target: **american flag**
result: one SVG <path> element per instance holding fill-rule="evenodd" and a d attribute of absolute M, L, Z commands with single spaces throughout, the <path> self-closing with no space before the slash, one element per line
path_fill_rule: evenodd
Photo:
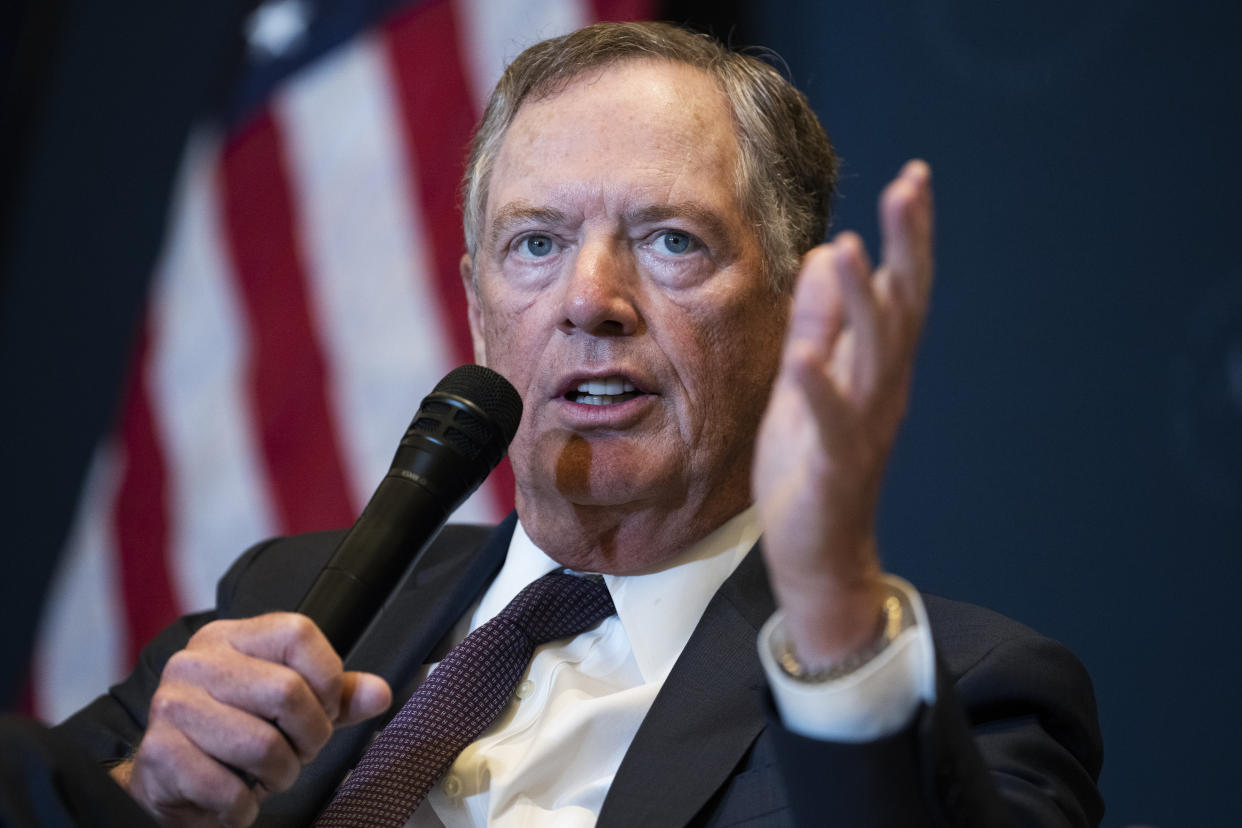
<path fill-rule="evenodd" d="M 240 550 L 268 536 L 350 525 L 378 483 L 418 402 L 452 366 L 473 361 L 457 264 L 463 249 L 457 191 L 468 138 L 503 64 L 528 44 L 601 19 L 641 19 L 653 11 L 645 0 L 426 0 L 422 2 L 271 0 L 248 19 L 248 65 L 227 123 L 200 129 L 186 151 L 160 265 L 154 278 L 117 425 L 96 452 L 37 638 L 31 672 L 33 713 L 56 722 L 128 672 L 144 642 L 179 614 L 213 606 L 215 582 Z M 460 520 L 493 521 L 512 507 L 512 477 L 505 466 L 457 514 Z"/>

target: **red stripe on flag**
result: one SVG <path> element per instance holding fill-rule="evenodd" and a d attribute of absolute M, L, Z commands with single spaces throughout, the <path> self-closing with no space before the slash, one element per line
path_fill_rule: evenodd
<path fill-rule="evenodd" d="M 464 248 L 457 189 L 464 169 L 465 154 L 476 116 L 458 50 L 458 33 L 451 3 L 446 0 L 433 0 L 413 6 L 394 17 L 382 31 L 397 93 L 409 161 L 417 170 L 417 191 L 410 196 L 420 205 L 428 236 L 422 243 L 431 252 L 436 286 L 449 328 L 452 349 L 457 362 L 472 362 L 472 342 L 466 324 L 466 302 L 459 275 L 459 261 Z"/>
<path fill-rule="evenodd" d="M 430 0 L 398 14 L 383 28 L 384 41 L 398 97 L 408 162 L 417 170 L 417 189 L 410 198 L 420 205 L 427 234 L 424 244 L 431 252 L 436 287 L 453 354 L 459 363 L 473 362 L 473 350 L 467 322 L 467 304 L 459 273 L 459 263 L 464 247 L 458 192 L 468 145 L 477 117 L 459 51 L 460 39 L 452 3 L 447 0 Z M 512 509 L 514 487 L 511 469 L 506 461 L 489 478 L 501 512 Z"/>
<path fill-rule="evenodd" d="M 256 424 L 282 532 L 301 532 L 351 525 L 357 510 L 349 494 L 335 427 L 326 396 L 326 370 L 307 295 L 306 276 L 282 140 L 272 114 L 266 110 L 232 136 L 223 155 L 220 172 L 223 224 L 247 318 L 251 347 L 248 382 Z"/>
<path fill-rule="evenodd" d="M 127 667 L 134 664 L 143 645 L 181 613 L 168 564 L 168 515 L 166 462 L 155 432 L 146 373 L 149 362 L 149 337 L 145 328 L 141 335 L 122 410 L 120 429 L 121 475 L 114 509 L 121 603 L 126 616 L 125 657 Z"/>
<path fill-rule="evenodd" d="M 654 12 L 655 3 L 650 0 L 592 0 L 591 4 L 597 21 L 614 21 L 618 22 L 646 20 L 652 19 Z"/>

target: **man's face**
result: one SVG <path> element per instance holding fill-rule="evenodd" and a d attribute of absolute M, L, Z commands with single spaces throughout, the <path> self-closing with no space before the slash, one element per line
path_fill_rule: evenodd
<path fill-rule="evenodd" d="M 477 289 L 467 286 L 477 358 L 512 381 L 524 400 L 523 419 L 509 452 L 517 481 L 518 511 L 533 539 L 554 557 L 582 560 L 583 538 L 596 530 L 609 532 L 608 551 L 591 553 L 595 568 L 637 572 L 658 564 L 747 505 L 755 434 L 776 368 L 788 301 L 766 289 L 755 232 L 747 224 L 735 193 L 738 147 L 726 101 L 711 78 L 681 63 L 626 62 L 580 78 L 554 96 L 524 103 L 507 132 L 493 171 L 474 266 Z"/>

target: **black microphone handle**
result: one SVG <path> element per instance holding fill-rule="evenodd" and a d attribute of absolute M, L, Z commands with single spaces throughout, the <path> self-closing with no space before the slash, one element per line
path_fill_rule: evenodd
<path fill-rule="evenodd" d="M 338 654 L 345 659 L 411 564 L 436 536 L 458 504 L 435 495 L 420 481 L 395 471 L 385 477 L 360 516 L 298 606 L 297 611 L 310 617 L 321 629 Z"/>
<path fill-rule="evenodd" d="M 420 554 L 429 546 L 455 509 L 479 487 L 504 454 L 521 421 L 521 397 L 501 375 L 479 365 L 463 365 L 449 373 L 423 401 L 398 446 L 390 468 L 363 511 L 296 609 L 309 617 L 319 626 L 342 659 L 346 657 Z"/>

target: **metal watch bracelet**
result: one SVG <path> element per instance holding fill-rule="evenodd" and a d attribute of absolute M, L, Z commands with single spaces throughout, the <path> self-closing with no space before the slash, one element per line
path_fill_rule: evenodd
<path fill-rule="evenodd" d="M 902 632 L 914 624 L 914 615 L 908 603 L 900 593 L 892 592 L 883 600 L 878 634 L 871 644 L 826 667 L 810 671 L 799 661 L 788 636 L 781 636 L 776 645 L 775 659 L 782 672 L 797 681 L 808 684 L 829 682 L 840 679 L 856 671 L 881 654 Z"/>

